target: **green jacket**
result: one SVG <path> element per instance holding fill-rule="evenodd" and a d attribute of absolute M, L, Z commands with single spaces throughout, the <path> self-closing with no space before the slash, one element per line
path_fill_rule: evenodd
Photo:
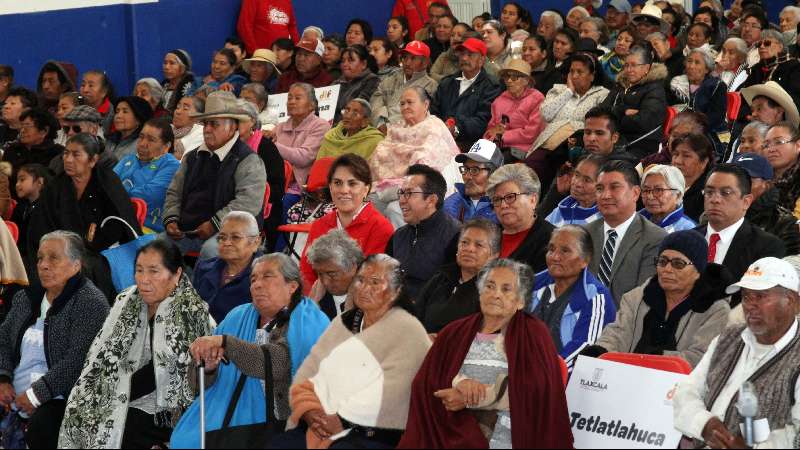
<path fill-rule="evenodd" d="M 384 138 L 383 134 L 379 130 L 372 126 L 368 126 L 351 136 L 345 135 L 343 126 L 341 123 L 326 133 L 321 143 L 320 149 L 317 155 L 317 159 L 328 157 L 337 157 L 347 153 L 354 153 L 366 159 L 370 158 L 375 148 Z"/>

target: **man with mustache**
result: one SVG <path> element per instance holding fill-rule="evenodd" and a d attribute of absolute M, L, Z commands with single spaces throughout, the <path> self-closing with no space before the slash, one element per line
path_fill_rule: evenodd
<path fill-rule="evenodd" d="M 449 215 L 463 223 L 476 218 L 486 218 L 498 224 L 497 217 L 490 200 L 486 195 L 489 177 L 504 164 L 504 159 L 500 149 L 492 142 L 485 139 L 479 139 L 471 148 L 468 153 L 455 156 L 456 162 L 462 164 L 459 169 L 465 182 L 455 184 L 457 192 L 448 197 L 445 201 L 444 208 Z"/>

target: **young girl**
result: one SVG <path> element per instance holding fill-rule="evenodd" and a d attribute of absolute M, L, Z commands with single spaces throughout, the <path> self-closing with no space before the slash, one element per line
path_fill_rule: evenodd
<path fill-rule="evenodd" d="M 33 212 L 38 206 L 39 197 L 51 175 L 47 168 L 39 164 L 28 164 L 23 166 L 19 169 L 15 189 L 19 200 L 10 219 L 19 227 L 19 234 L 18 247 L 22 256 L 25 257 L 27 250 L 27 227 Z"/>

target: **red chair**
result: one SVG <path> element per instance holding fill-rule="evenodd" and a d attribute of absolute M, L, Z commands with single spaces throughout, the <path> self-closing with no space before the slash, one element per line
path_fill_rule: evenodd
<path fill-rule="evenodd" d="M 145 222 L 147 214 L 147 206 L 146 202 L 142 199 L 138 198 L 131 198 L 131 201 L 134 207 L 137 220 L 140 226 L 140 227 L 144 227 Z"/>
<path fill-rule="evenodd" d="M 326 157 L 318 160 L 312 165 L 302 198 L 301 215 L 305 210 L 307 205 L 309 194 L 315 193 L 327 187 L 327 181 L 331 166 L 336 159 L 332 157 Z M 300 255 L 294 247 L 300 233 L 309 233 L 311 226 L 310 222 L 303 224 L 289 224 L 278 227 L 279 232 L 287 233 L 289 243 L 285 250 L 286 255 L 294 256 L 300 259 Z"/>
<path fill-rule="evenodd" d="M 14 222 L 8 221 L 4 221 L 9 231 L 15 242 L 15 243 L 18 242 L 19 234 L 19 230 L 18 226 Z"/>
<path fill-rule="evenodd" d="M 650 355 L 627 353 L 609 352 L 600 356 L 600 359 L 648 368 L 682 374 L 690 374 L 692 370 L 691 365 L 684 359 L 676 356 Z"/>
<path fill-rule="evenodd" d="M 271 189 L 268 183 L 266 186 L 263 204 L 264 204 L 264 209 L 263 216 L 265 220 L 270 216 L 272 208 L 273 205 L 271 204 L 269 200 L 271 193 Z"/>
<path fill-rule="evenodd" d="M 10 220 L 17 205 L 17 201 L 13 199 L 10 199 L 8 208 L 4 215 L 3 213 L 1 217 L 5 220 Z"/>
<path fill-rule="evenodd" d="M 667 108 L 667 116 L 663 126 L 664 128 L 664 137 L 668 136 L 670 130 L 671 124 L 677 114 L 677 110 L 670 106 L 668 107 Z"/>
<path fill-rule="evenodd" d="M 726 117 L 729 122 L 732 123 L 737 120 L 740 110 L 742 103 L 742 99 L 740 93 L 736 92 L 727 92 L 727 108 Z"/>
<path fill-rule="evenodd" d="M 293 168 L 291 164 L 287 161 L 284 161 L 285 186 L 284 192 L 288 191 L 293 175 Z"/>
<path fill-rule="evenodd" d="M 562 373 L 562 377 L 565 388 L 567 387 L 569 379 L 569 374 L 568 367 L 565 361 L 562 357 L 559 356 L 559 361 L 561 368 Z"/>

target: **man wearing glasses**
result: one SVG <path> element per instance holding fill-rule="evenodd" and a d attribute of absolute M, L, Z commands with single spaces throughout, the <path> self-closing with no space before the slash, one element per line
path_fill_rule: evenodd
<path fill-rule="evenodd" d="M 471 148 L 468 153 L 456 155 L 455 161 L 461 164 L 460 169 L 464 182 L 455 184 L 457 192 L 448 197 L 445 201 L 444 209 L 449 215 L 462 223 L 477 218 L 485 218 L 497 223 L 497 218 L 492 206 L 491 201 L 486 195 L 489 176 L 503 165 L 504 159 L 500 149 L 492 142 L 485 139 L 479 139 Z"/>
<path fill-rule="evenodd" d="M 751 177 L 746 170 L 736 165 L 728 164 L 720 164 L 714 168 L 708 178 L 703 192 L 705 210 L 709 224 L 695 229 L 705 236 L 709 246 L 708 261 L 723 265 L 729 270 L 735 279 L 740 279 L 751 264 L 759 259 L 770 256 L 781 258 L 785 253 L 785 244 L 775 236 L 764 231 L 751 223 L 745 216 L 753 201 Z M 734 299 L 733 305 L 738 304 L 738 299 Z"/>

